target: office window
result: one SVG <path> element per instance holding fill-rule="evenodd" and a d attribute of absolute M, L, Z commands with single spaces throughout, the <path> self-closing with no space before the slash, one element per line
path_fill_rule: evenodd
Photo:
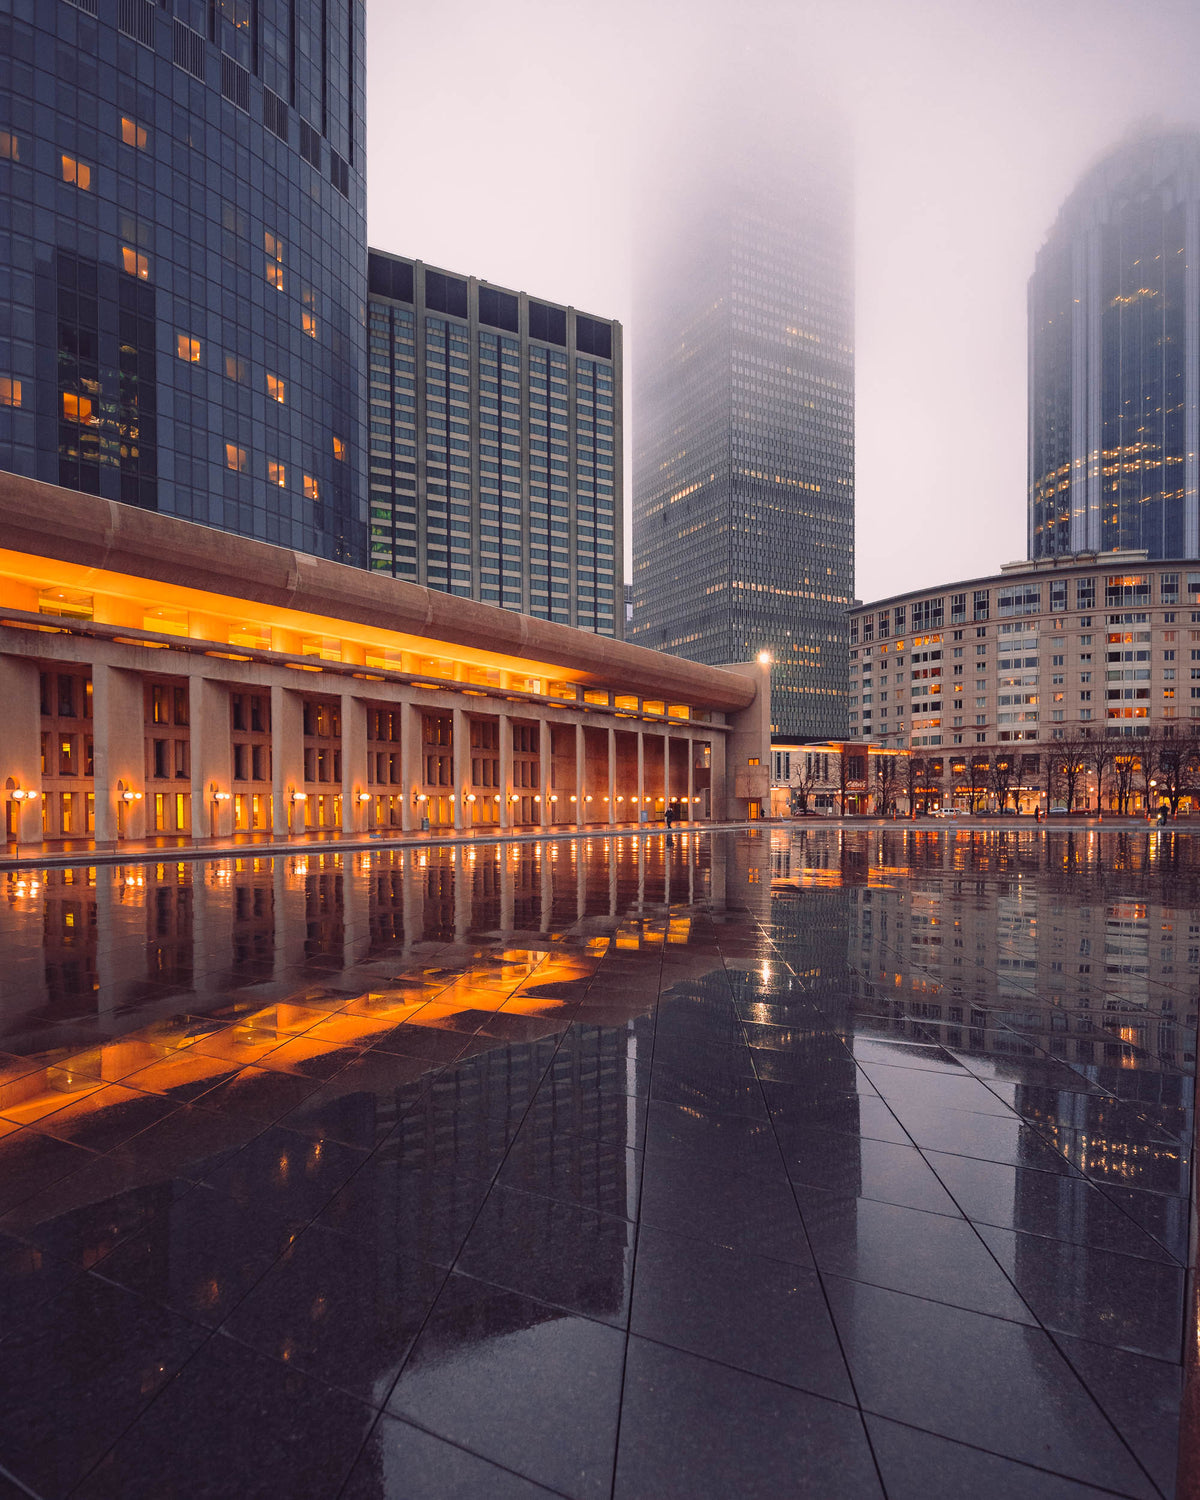
<path fill-rule="evenodd" d="M 247 456 L 245 448 L 232 444 L 225 444 L 226 466 L 231 470 L 240 472 L 246 470 Z"/>
<path fill-rule="evenodd" d="M 61 157 L 62 178 L 64 182 L 75 185 L 82 190 L 89 191 L 91 184 L 91 168 L 88 164 L 63 153 Z"/>
<path fill-rule="evenodd" d="M 19 408 L 22 404 L 22 381 L 11 377 L 0 376 L 0 405 Z"/>
<path fill-rule="evenodd" d="M 303 479 L 303 490 L 306 498 L 315 501 L 319 500 L 319 488 L 317 479 L 313 476 L 308 474 L 304 474 Z"/>
<path fill-rule="evenodd" d="M 149 265 L 147 256 L 128 245 L 122 245 L 121 250 L 121 263 L 124 271 L 140 280 L 147 280 L 149 276 Z"/>
<path fill-rule="evenodd" d="M 17 136 L 6 130 L 0 130 L 0 159 L 20 160 L 20 144 Z"/>
<path fill-rule="evenodd" d="M 130 117 L 121 116 L 121 137 L 123 142 L 138 149 L 146 149 L 148 142 L 148 134 L 146 129 Z"/>
<path fill-rule="evenodd" d="M 191 363 L 199 363 L 201 356 L 201 346 L 199 340 L 183 333 L 178 333 L 176 339 L 176 351 L 179 358 Z"/>
<path fill-rule="evenodd" d="M 286 486 L 286 467 L 281 461 L 268 460 L 268 479 L 270 483 L 281 488 Z"/>
<path fill-rule="evenodd" d="M 246 381 L 248 373 L 247 362 L 242 358 L 228 353 L 225 357 L 225 374 L 227 378 L 243 383 Z"/>
<path fill-rule="evenodd" d="M 285 404 L 286 396 L 286 389 L 284 380 L 279 376 L 268 372 L 266 377 L 268 394 L 272 399 L 281 404 Z"/>
<path fill-rule="evenodd" d="M 346 457 L 346 448 L 345 441 L 336 435 L 333 435 L 332 439 L 334 459 L 338 461 L 344 461 Z"/>

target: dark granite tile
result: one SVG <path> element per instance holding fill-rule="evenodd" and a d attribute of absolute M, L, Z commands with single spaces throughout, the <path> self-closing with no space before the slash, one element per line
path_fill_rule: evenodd
<path fill-rule="evenodd" d="M 386 1146 L 355 1173 L 321 1213 L 319 1222 L 331 1228 L 373 1240 L 379 1237 L 394 1245 L 398 1251 L 430 1263 L 446 1266 L 453 1264 L 490 1188 L 488 1180 L 456 1177 L 438 1167 L 405 1164 L 392 1156 Z"/>
<path fill-rule="evenodd" d="M 329 1138 L 351 1146 L 372 1150 L 394 1129 L 396 1122 L 414 1108 L 429 1090 L 435 1070 L 423 1060 L 370 1052 L 347 1066 L 320 1087 L 305 1096 L 294 1109 L 280 1117 L 280 1125 L 317 1138 Z"/>
<path fill-rule="evenodd" d="M 1056 1334 L 1055 1341 L 1091 1394 L 1165 1495 L 1173 1496 L 1175 1489 L 1182 1382 L 1182 1368 L 1173 1360 L 1161 1361 L 1102 1344 Z"/>
<path fill-rule="evenodd" d="M 868 1034 L 868 1028 L 856 1029 L 850 1044 L 854 1059 L 866 1069 L 866 1065 L 877 1063 L 896 1067 L 962 1076 L 966 1073 L 962 1060 L 951 1051 L 932 1042 L 923 1043 L 902 1038 Z"/>
<path fill-rule="evenodd" d="M 206 1181 L 243 1204 L 269 1211 L 286 1220 L 299 1223 L 315 1217 L 366 1159 L 366 1154 L 331 1140 L 314 1140 L 274 1125 L 211 1173 Z"/>
<path fill-rule="evenodd" d="M 799 1389 L 845 1401 L 854 1399 L 817 1275 L 812 1270 L 645 1226 L 639 1235 L 630 1326 L 632 1332 Z"/>
<path fill-rule="evenodd" d="M 16 1320 L 57 1294 L 79 1271 L 79 1267 L 49 1254 L 34 1246 L 6 1235 L 0 1235 L 0 1341 L 4 1338 Z"/>
<path fill-rule="evenodd" d="M 865 1410 L 1088 1483 L 1115 1487 L 1120 1493 L 1151 1500 L 1152 1489 L 1047 1334 L 1037 1329 L 854 1282 L 830 1278 L 826 1291 L 860 1402 Z"/>
<path fill-rule="evenodd" d="M 115 1154 L 136 1160 L 166 1176 L 179 1176 L 198 1181 L 251 1141 L 266 1128 L 263 1122 L 247 1117 L 235 1117 L 206 1109 L 201 1105 L 187 1105 L 173 1112 L 157 1123 L 125 1141 Z"/>
<path fill-rule="evenodd" d="M 899 1106 L 907 1105 L 940 1109 L 954 1108 L 1011 1117 L 1016 1085 L 998 1083 L 992 1088 L 979 1079 L 960 1070 L 935 1072 L 930 1076 L 913 1076 L 928 1071 L 876 1062 L 864 1062 L 862 1071 L 884 1099 Z"/>
<path fill-rule="evenodd" d="M 667 1157 L 651 1156 L 646 1161 L 642 1182 L 641 1221 L 699 1239 L 804 1266 L 813 1264 L 792 1186 L 785 1178 L 768 1180 Z"/>
<path fill-rule="evenodd" d="M 201 1096 L 199 1103 L 205 1109 L 226 1115 L 231 1118 L 256 1121 L 265 1126 L 276 1122 L 296 1107 L 319 1087 L 319 1080 L 259 1066 L 247 1066 L 241 1068 Z"/>
<path fill-rule="evenodd" d="M 282 1496 L 337 1496 L 375 1417 L 373 1409 L 221 1334 L 212 1337 L 113 1448 L 77 1492 L 81 1500 L 129 1500 L 135 1496 L 153 1496 L 155 1500 L 195 1500 L 202 1496 L 236 1496 L 238 1500 L 278 1500 Z"/>
<path fill-rule="evenodd" d="M 0 1350 L 0 1452 L 8 1472 L 42 1496 L 64 1496 L 100 1458 L 116 1436 L 147 1405 L 207 1337 L 202 1329 L 164 1308 L 87 1273 L 68 1282 L 58 1294 L 9 1323 Z"/>
<path fill-rule="evenodd" d="M 956 1109 L 941 1109 L 897 1103 L 894 1107 L 900 1120 L 919 1148 L 933 1152 L 941 1152 L 1003 1163 L 1016 1167 L 1069 1174 L 1072 1169 L 1066 1158 L 1040 1133 L 1012 1113 L 1007 1116 Z"/>
<path fill-rule="evenodd" d="M 1183 1268 L 984 1225 L 978 1231 L 1046 1329 L 1071 1334 L 1164 1359 L 1179 1359 L 1184 1306 L 1185 1276 Z"/>
<path fill-rule="evenodd" d="M 457 1444 L 577 1500 L 602 1500 L 610 1491 L 625 1338 L 617 1331 L 518 1294 L 454 1274 L 443 1289 L 392 1393 L 388 1409 Z"/>
<path fill-rule="evenodd" d="M 959 1500 L 968 1495 L 981 1500 L 1099 1500 L 1114 1493 L 1109 1489 L 1099 1489 L 925 1432 L 868 1414 L 864 1419 L 889 1500 Z"/>
<path fill-rule="evenodd" d="M 598 1212 L 636 1219 L 643 1153 L 607 1143 L 592 1136 L 567 1133 L 544 1134 L 522 1131 L 516 1138 L 503 1163 L 498 1180 L 506 1186 L 571 1203 Z"/>
<path fill-rule="evenodd" d="M 791 1136 L 785 1144 L 785 1162 L 803 1207 L 805 1188 L 821 1188 L 850 1197 L 864 1197 L 958 1217 L 956 1206 L 925 1159 L 915 1147 L 814 1130 L 802 1143 L 798 1134 Z"/>
<path fill-rule="evenodd" d="M 786 1155 L 790 1141 L 796 1140 L 801 1151 L 808 1136 L 819 1137 L 824 1131 L 909 1146 L 913 1144 L 907 1131 L 882 1099 L 871 1096 L 853 1096 L 853 1100 L 847 1100 L 823 1113 L 816 1108 L 809 1112 L 794 1111 L 791 1119 L 778 1110 L 772 1110 L 772 1123 Z"/>
<path fill-rule="evenodd" d="M 558 1494 L 434 1436 L 405 1421 L 385 1414 L 374 1428 L 337 1500 L 538 1500 Z"/>
<path fill-rule="evenodd" d="M 168 1116 L 179 1105 L 156 1094 L 144 1093 L 120 1084 L 113 1084 L 99 1090 L 37 1122 L 36 1127 L 40 1132 L 98 1152 L 108 1151 Z"/>
<path fill-rule="evenodd" d="M 699 1110 L 705 1113 L 726 1113 L 763 1121 L 767 1118 L 761 1087 L 756 1077 L 734 1070 L 696 1073 L 675 1068 L 665 1063 L 655 1063 L 650 1092 L 651 1099 Z"/>
<path fill-rule="evenodd" d="M 963 1220 L 861 1198 L 811 1197 L 802 1200 L 804 1222 L 818 1267 L 824 1273 L 862 1281 L 1019 1322 L 1034 1323 L 1032 1315 L 971 1226 Z"/>
<path fill-rule="evenodd" d="M 1172 1258 L 1182 1264 L 1188 1262 L 1189 1216 L 1187 1198 L 1149 1192 L 1136 1188 L 1123 1187 L 1115 1183 L 1104 1182 L 1097 1184 L 1104 1197 L 1129 1217 L 1168 1252 Z"/>
<path fill-rule="evenodd" d="M 769 1123 L 724 1114 L 696 1113 L 677 1105 L 652 1101 L 648 1107 L 645 1147 L 648 1154 L 657 1154 L 765 1177 L 782 1177 L 784 1169 L 777 1142 Z"/>
<path fill-rule="evenodd" d="M 445 1271 L 405 1255 L 385 1236 L 359 1238 L 314 1225 L 301 1234 L 234 1310 L 223 1330 L 265 1353 L 376 1406 L 382 1405 L 445 1277 Z"/>
<path fill-rule="evenodd" d="M 496 1186 L 490 1192 L 456 1263 L 457 1270 L 620 1327 L 626 1324 L 633 1255 L 634 1226 L 622 1218 L 594 1213 L 576 1206 Z"/>
<path fill-rule="evenodd" d="M 784 1495 L 838 1496 L 838 1500 L 883 1500 L 861 1418 L 855 1409 L 632 1336 L 626 1366 L 614 1500 L 716 1500 Z"/>
<path fill-rule="evenodd" d="M 1169 1258 L 1162 1246 L 1112 1203 L 1099 1188 L 1081 1177 L 1066 1176 L 930 1151 L 925 1156 L 968 1219 L 1050 1238 L 1165 1262 Z"/>
<path fill-rule="evenodd" d="M 286 1249 L 299 1227 L 203 1186 L 175 1200 L 141 1232 L 133 1234 L 95 1264 L 95 1273 L 158 1302 L 206 1326 L 216 1327 Z"/>
<path fill-rule="evenodd" d="M 8 1131 L 0 1131 L 0 1214 L 6 1213 L 56 1181 L 95 1161 L 95 1155 L 82 1148 L 24 1128 L 15 1128 Z"/>

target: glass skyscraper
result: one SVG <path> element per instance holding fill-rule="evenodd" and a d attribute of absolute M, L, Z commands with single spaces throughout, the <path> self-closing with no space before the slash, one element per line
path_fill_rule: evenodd
<path fill-rule="evenodd" d="M 1200 558 L 1200 510 L 1198 506 L 1200 406 L 1200 134 L 1191 129 L 1132 136 L 1089 170 L 1066 201 L 1037 259 L 1029 285 L 1029 476 L 1028 557 L 1035 559 L 1085 552 L 1144 548 L 1152 559 Z"/>
<path fill-rule="evenodd" d="M 369 268 L 370 451 L 369 456 L 370 567 L 419 584 L 619 638 L 623 635 L 621 325 L 372 249 Z"/>
<path fill-rule="evenodd" d="M 633 629 L 637 643 L 713 664 L 745 660 L 766 649 L 772 654 L 772 726 L 777 732 L 813 738 L 845 734 L 848 682 L 846 609 L 852 600 L 854 559 L 854 388 L 851 182 L 841 149 L 767 123 L 758 136 L 722 152 L 693 152 L 705 165 L 704 179 L 658 215 L 667 230 L 643 256 L 634 361 Z"/>
<path fill-rule="evenodd" d="M 348 562 L 365 564 L 365 380 L 364 0 L 0 0 L 0 468 Z"/>

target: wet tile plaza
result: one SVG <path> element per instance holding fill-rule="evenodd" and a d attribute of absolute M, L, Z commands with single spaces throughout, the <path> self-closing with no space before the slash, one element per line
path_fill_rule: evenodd
<path fill-rule="evenodd" d="M 660 1497 L 1154 1497 L 1174 1494 L 1187 1260 L 1197 977 L 1200 972 L 1200 839 L 1161 832 L 766 828 L 679 834 L 0 872 L 0 1469 L 0 1495 L 126 1500 L 267 1497 L 374 1500 Z"/>

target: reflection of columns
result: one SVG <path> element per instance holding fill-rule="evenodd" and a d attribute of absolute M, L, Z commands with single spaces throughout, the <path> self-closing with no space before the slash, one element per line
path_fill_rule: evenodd
<path fill-rule="evenodd" d="M 467 823 L 468 805 L 466 801 L 470 766 L 469 730 L 466 712 L 456 706 L 452 711 L 452 770 L 454 798 L 454 828 L 461 831 Z"/>
<path fill-rule="evenodd" d="M 275 973 L 280 974 L 304 961 L 307 930 L 307 910 L 306 875 L 297 872 L 296 864 L 307 865 L 307 858 L 301 856 L 275 857 L 273 864 L 275 933 Z"/>
<path fill-rule="evenodd" d="M 685 741 L 687 754 L 687 782 L 686 786 L 688 805 L 686 816 L 689 821 L 697 819 L 697 812 L 695 801 L 695 740 L 689 735 Z"/>
<path fill-rule="evenodd" d="M 304 786 L 303 733 L 303 707 L 300 695 L 279 685 L 271 685 L 271 730 L 273 793 L 273 832 L 276 837 L 286 838 L 289 830 L 289 816 L 293 809 L 289 789 L 302 791 Z M 293 805 L 298 809 L 296 820 L 297 832 L 304 827 L 303 803 Z"/>
<path fill-rule="evenodd" d="M 368 826 L 368 803 L 359 800 L 359 794 L 366 790 L 367 759 L 367 711 L 365 703 L 346 689 L 341 694 L 340 714 L 342 730 L 341 751 L 341 767 L 342 833 L 362 833 Z"/>
<path fill-rule="evenodd" d="M 548 826 L 550 809 L 549 797 L 551 793 L 552 743 L 550 725 L 544 716 L 538 720 L 539 734 L 539 786 L 541 801 L 537 804 L 540 809 L 540 826 L 544 829 Z"/>
<path fill-rule="evenodd" d="M 607 802 L 608 812 L 607 821 L 612 825 L 616 820 L 616 749 L 615 728 L 609 727 L 607 731 L 608 741 L 608 789 Z"/>
<path fill-rule="evenodd" d="M 542 843 L 539 847 L 540 867 L 540 923 L 539 930 L 544 933 L 550 930 L 553 911 L 553 875 L 548 843 Z"/>
<path fill-rule="evenodd" d="M 228 988 L 228 974 L 225 967 L 232 952 L 233 912 L 232 861 L 222 861 L 218 864 L 193 864 L 192 895 L 193 970 L 193 988 L 199 993 L 210 991 L 222 992 Z"/>
<path fill-rule="evenodd" d="M 499 776 L 501 797 L 500 828 L 509 829 L 512 825 L 512 739 L 513 733 L 511 715 L 502 712 L 499 716 Z M 510 883 L 510 910 L 511 908 L 511 881 Z"/>
<path fill-rule="evenodd" d="M 645 804 L 645 766 L 644 743 L 644 731 L 640 728 L 637 732 L 637 806 L 638 812 L 633 821 L 637 821 L 641 810 Z"/>
<path fill-rule="evenodd" d="M 348 853 L 344 858 L 342 874 L 343 904 L 343 962 L 348 968 L 362 961 L 368 956 L 371 939 L 370 921 L 371 887 L 374 876 L 371 853 Z"/>
<path fill-rule="evenodd" d="M 95 838 L 97 845 L 116 841 L 119 828 L 126 839 L 143 839 L 146 825 L 144 717 L 144 686 L 140 673 L 97 664 L 93 669 L 93 724 L 95 808 Z M 122 788 L 142 795 L 118 807 Z"/>
<path fill-rule="evenodd" d="M 147 878 L 147 866 L 110 866 L 97 869 L 96 888 L 96 914 L 97 936 L 95 955 L 96 977 L 99 984 L 95 1014 L 100 1015 L 112 1014 L 148 979 L 147 966 L 146 887 L 136 885 L 138 877 Z"/>
<path fill-rule="evenodd" d="M 618 852 L 618 844 L 616 838 L 610 838 L 605 841 L 609 880 L 609 910 L 608 914 L 611 918 L 617 914 L 619 889 L 618 871 L 619 867 Z"/>
<path fill-rule="evenodd" d="M 496 849 L 496 856 L 499 862 L 500 896 L 500 928 L 502 932 L 509 933 L 513 930 L 515 918 L 514 884 L 512 858 L 513 846 L 498 845 Z"/>
<path fill-rule="evenodd" d="M 585 791 L 586 767 L 586 751 L 584 726 L 577 723 L 575 727 L 576 760 L 575 781 L 575 821 L 577 825 L 584 823 L 586 816 Z"/>
<path fill-rule="evenodd" d="M 471 925 L 473 872 L 475 850 L 461 846 L 448 851 L 454 875 L 454 906 L 455 942 L 462 942 Z"/>
<path fill-rule="evenodd" d="M 19 841 L 40 842 L 42 822 L 40 677 L 38 663 L 0 655 L 0 701 L 4 706 L 4 731 L 2 755 L 0 759 L 0 793 L 7 805 L 4 816 L 13 818 L 13 831 Z M 32 797 L 11 799 L 13 789 L 35 793 Z"/>
<path fill-rule="evenodd" d="M 421 807 L 414 799 L 422 781 L 423 718 L 419 708 L 415 703 L 406 702 L 399 705 L 401 720 L 402 812 L 402 831 L 411 831 L 420 827 Z"/>
<path fill-rule="evenodd" d="M 404 924 L 406 946 L 411 946 L 422 940 L 424 929 L 424 903 L 425 889 L 424 874 L 420 862 L 425 856 L 423 852 L 419 854 L 414 850 L 400 851 L 403 864 Z"/>
<path fill-rule="evenodd" d="M 568 847 L 575 862 L 576 870 L 577 902 L 577 920 L 582 921 L 587 913 L 587 876 L 590 863 L 590 851 L 585 851 L 583 845 L 577 840 L 571 842 Z"/>
<path fill-rule="evenodd" d="M 231 713 L 228 688 L 225 683 L 195 675 L 189 678 L 189 694 L 192 838 L 230 837 L 234 828 L 234 807 L 231 792 L 232 768 Z M 217 801 L 213 792 L 219 792 L 223 795 Z"/>

